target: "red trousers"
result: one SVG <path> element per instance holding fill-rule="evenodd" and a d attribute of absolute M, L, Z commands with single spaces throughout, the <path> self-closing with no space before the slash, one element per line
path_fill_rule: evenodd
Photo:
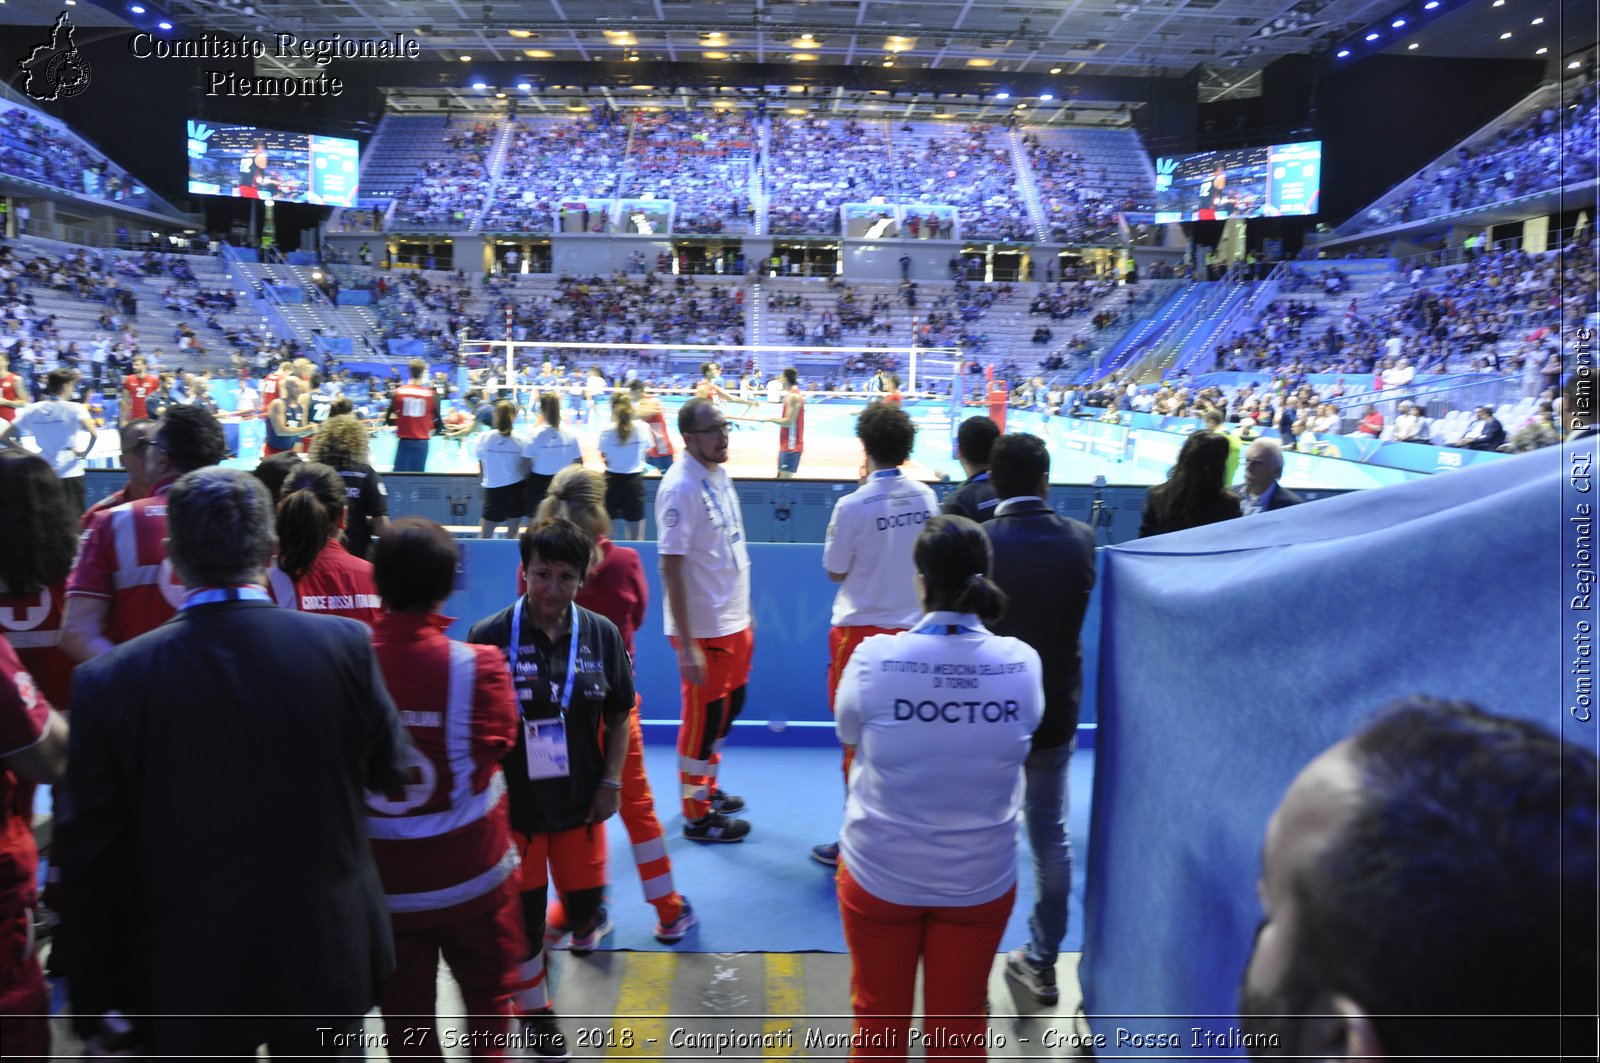
<path fill-rule="evenodd" d="M 900 628 L 888 628 L 872 626 L 832 626 L 829 635 L 830 655 L 828 677 L 828 696 L 830 711 L 834 710 L 837 689 L 854 649 L 867 638 L 880 634 L 896 634 L 906 629 Z M 853 749 L 844 749 L 842 767 L 847 791 L 849 773 L 853 758 Z"/>
<path fill-rule="evenodd" d="M 988 1057 L 980 1039 L 988 1027 L 985 1012 L 988 978 L 1015 899 L 1015 886 L 996 900 L 969 907 L 911 907 L 884 901 L 864 891 L 842 864 L 838 873 L 838 899 L 846 939 L 852 960 L 852 1000 L 858 1046 L 851 1058 L 906 1060 L 909 1050 L 910 1024 L 918 964 L 922 963 L 925 1025 L 921 1034 L 927 1061 L 984 1059 Z"/>
<path fill-rule="evenodd" d="M 635 711 L 629 715 L 630 741 L 621 779 L 622 784 L 619 815 L 632 843 L 632 851 L 646 901 L 656 908 L 660 923 L 664 926 L 676 921 L 682 913 L 682 899 L 675 889 L 670 862 L 645 768 L 642 733 L 639 721 L 638 701 L 637 697 Z"/>
<path fill-rule="evenodd" d="M 443 1026 L 450 1034 L 468 1033 L 472 1059 L 507 1059 L 508 1051 L 491 1043 L 509 1032 L 516 970 L 528 952 L 514 879 L 501 888 L 497 907 L 453 924 L 433 928 L 393 931 L 397 966 L 383 987 L 381 1002 L 391 1057 L 443 1059 L 439 1031 L 434 1020 L 439 959 L 442 955 L 461 990 L 466 1016 L 449 1016 Z"/>
<path fill-rule="evenodd" d="M 9 1060 L 31 1059 L 46 1060 L 51 1058 L 51 1035 L 49 1020 L 51 1009 L 50 992 L 38 959 L 32 932 L 32 907 L 8 904 L 0 908 L 0 1015 L 8 1016 L 0 1023 L 0 1057 Z"/>
<path fill-rule="evenodd" d="M 711 791 L 715 788 L 721 745 L 742 708 L 745 688 L 749 680 L 753 648 L 753 631 L 748 628 L 730 635 L 697 640 L 705 657 L 707 678 L 700 684 L 681 683 L 682 715 L 678 746 L 683 814 L 686 820 L 698 820 L 709 814 Z M 674 648 L 678 647 L 678 638 L 672 637 Z"/>

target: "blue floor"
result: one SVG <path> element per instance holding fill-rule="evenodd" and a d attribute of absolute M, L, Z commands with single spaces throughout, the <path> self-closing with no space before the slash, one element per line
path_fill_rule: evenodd
<path fill-rule="evenodd" d="M 677 799 L 676 752 L 670 745 L 646 743 L 646 764 L 666 834 L 677 887 L 692 903 L 702 923 L 676 950 L 707 952 L 846 952 L 830 870 L 809 859 L 811 846 L 834 839 L 843 813 L 840 753 L 834 748 L 727 745 L 719 783 L 746 799 L 753 833 L 739 845 L 703 845 L 683 839 Z M 616 930 L 606 948 L 667 951 L 653 939 L 654 911 L 642 899 L 625 831 L 615 818 L 608 824 L 612 883 L 609 908 Z M 1068 825 L 1076 859 L 1087 853 L 1089 802 L 1093 778 L 1093 753 L 1079 750 L 1071 760 Z M 1033 903 L 1031 854 L 1024 838 L 1019 838 L 1019 879 L 1017 899 L 1003 944 L 1007 949 L 1027 942 L 1027 916 Z M 1075 865 L 1065 952 L 1082 951 L 1082 872 Z"/>

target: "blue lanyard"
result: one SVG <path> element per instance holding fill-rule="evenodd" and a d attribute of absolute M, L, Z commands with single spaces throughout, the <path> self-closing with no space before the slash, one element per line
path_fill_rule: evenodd
<path fill-rule="evenodd" d="M 910 630 L 910 634 L 951 635 L 980 634 L 980 629 L 954 624 L 941 624 L 925 620 Z"/>
<path fill-rule="evenodd" d="M 575 682 L 579 628 L 578 610 L 574 601 L 571 606 L 571 629 L 569 633 L 569 656 L 563 691 L 558 705 L 559 715 L 563 721 L 570 704 Z M 526 609 L 526 598 L 521 598 L 513 611 L 511 630 L 511 647 L 508 656 L 508 666 L 514 686 L 518 678 L 514 665 L 521 655 L 522 647 L 520 636 L 522 615 Z"/>
<path fill-rule="evenodd" d="M 712 485 L 710 476 L 700 479 L 700 486 L 708 507 L 715 511 L 715 519 L 729 539 L 731 543 L 738 543 L 742 536 L 742 526 L 736 526 L 733 517 L 738 511 L 737 507 Z M 721 502 L 729 501 L 729 508 L 725 511 Z M 731 479 L 728 486 L 731 494 Z"/>
<path fill-rule="evenodd" d="M 232 601 L 272 601 L 270 594 L 260 586 L 252 585 L 241 587 L 211 588 L 194 591 L 185 598 L 182 608 L 186 610 L 195 606 Z"/>

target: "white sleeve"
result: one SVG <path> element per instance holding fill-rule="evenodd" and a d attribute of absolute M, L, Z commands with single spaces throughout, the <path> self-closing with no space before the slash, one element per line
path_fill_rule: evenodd
<path fill-rule="evenodd" d="M 833 507 L 826 533 L 823 561 L 825 569 L 830 573 L 849 574 L 853 557 L 854 538 L 849 531 L 850 525 L 847 520 L 844 530 L 840 528 L 840 515 L 847 507 L 842 503 L 846 500 L 842 499 Z"/>
<path fill-rule="evenodd" d="M 694 515 L 690 507 L 696 502 L 685 489 L 679 488 L 666 491 L 658 491 L 655 502 L 655 510 L 658 540 L 657 554 L 678 556 L 690 554 L 692 547 L 692 520 Z"/>

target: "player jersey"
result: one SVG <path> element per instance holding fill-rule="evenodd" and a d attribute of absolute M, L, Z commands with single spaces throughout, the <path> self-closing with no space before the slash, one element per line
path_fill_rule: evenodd
<path fill-rule="evenodd" d="M 123 392 L 129 407 L 128 420 L 149 418 L 148 399 L 159 387 L 159 378 L 148 372 L 145 376 L 130 375 L 123 380 Z"/>
<path fill-rule="evenodd" d="M 65 590 L 65 579 L 56 584 L 27 594 L 11 592 L 0 586 L 0 634 L 12 647 L 47 699 L 54 704 L 64 706 L 69 702 L 72 672 L 76 662 L 59 649 Z"/>
<path fill-rule="evenodd" d="M 268 569 L 268 588 L 274 600 L 281 606 L 301 611 L 345 616 L 373 626 L 383 614 L 382 601 L 375 584 L 371 563 L 351 555 L 338 541 L 330 539 L 319 552 L 308 571 L 296 582 L 274 562 Z"/>
<path fill-rule="evenodd" d="M 325 422 L 330 415 L 332 405 L 340 397 L 337 393 L 325 388 L 321 388 L 311 394 L 307 416 L 307 423 L 318 426 Z"/>
<path fill-rule="evenodd" d="M 0 399 L 15 401 L 21 401 L 23 396 L 20 376 L 14 372 L 8 372 L 0 376 Z M 18 411 L 18 407 L 6 406 L 0 406 L 0 419 L 11 421 L 15 419 Z"/>
<path fill-rule="evenodd" d="M 788 426 L 781 427 L 779 433 L 779 443 L 780 451 L 787 452 L 800 452 L 804 450 L 803 440 L 804 434 L 805 400 L 803 394 L 796 392 L 790 392 L 798 397 L 799 405 L 792 428 Z"/>
<path fill-rule="evenodd" d="M 649 427 L 652 435 L 652 444 L 647 453 L 647 458 L 674 457 L 675 449 L 669 434 L 664 410 L 658 409 L 653 413 L 640 418 Z"/>
<path fill-rule="evenodd" d="M 420 929 L 452 923 L 500 906 L 518 887 L 518 858 L 510 836 L 507 786 L 499 761 L 513 748 L 520 726 L 505 659 L 498 649 L 452 641 L 443 634 L 450 621 L 439 615 L 399 613 L 383 615 L 374 632 L 374 650 L 386 684 L 412 740 L 409 769 L 412 781 L 402 791 L 368 795 L 368 829 L 395 928 Z"/>
<path fill-rule="evenodd" d="M 96 597 L 112 603 L 104 635 L 114 643 L 123 643 L 166 622 L 181 606 L 186 592 L 165 551 L 168 481 L 158 485 L 152 495 L 105 512 L 90 528 L 68 581 L 66 597 Z"/>
<path fill-rule="evenodd" d="M 301 440 L 301 436 L 286 432 L 280 435 L 274 429 L 270 411 L 266 421 L 264 448 L 274 452 L 283 452 L 293 449 Z M 283 412 L 283 421 L 285 428 L 296 428 L 301 425 L 305 412 L 302 406 L 285 398 L 279 402 Z"/>
<path fill-rule="evenodd" d="M 262 410 L 266 410 L 279 395 L 283 374 L 277 370 L 265 376 L 260 391 L 260 405 Z"/>
<path fill-rule="evenodd" d="M 12 773 L 0 770 L 0 913 L 10 916 L 34 903 L 37 873 L 37 850 L 31 828 L 32 785 L 19 782 Z M 10 756 L 37 744 L 48 725 L 51 704 L 39 691 L 32 678 L 8 643 L 0 639 L 0 758 Z"/>
<path fill-rule="evenodd" d="M 396 387 L 392 407 L 395 413 L 395 423 L 398 439 L 426 440 L 432 434 L 437 395 L 426 383 L 414 382 Z"/>

